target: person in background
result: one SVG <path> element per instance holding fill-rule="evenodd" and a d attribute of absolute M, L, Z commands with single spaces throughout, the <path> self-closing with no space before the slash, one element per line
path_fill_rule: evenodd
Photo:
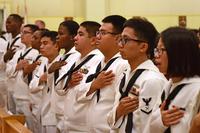
<path fill-rule="evenodd" d="M 42 20 L 36 20 L 35 22 L 35 26 L 36 24 L 39 28 L 40 29 L 45 29 L 46 27 L 46 25 L 44 21 Z"/>
<path fill-rule="evenodd" d="M 31 43 L 33 48 L 38 50 L 39 52 L 40 50 L 41 42 L 41 38 L 44 33 L 50 31 L 47 29 L 40 29 L 36 30 L 33 34 L 33 38 L 32 36 Z"/>
<path fill-rule="evenodd" d="M 197 36 L 192 32 L 187 29 L 178 27 L 170 27 L 165 30 L 161 33 L 159 41 L 157 47 L 154 51 L 156 64 L 160 71 L 167 76 L 169 80 L 164 87 L 164 90 L 161 96 L 161 98 L 157 103 L 156 107 L 154 108 L 152 116 L 149 124 L 150 128 L 148 131 L 152 133 L 163 133 L 163 132 L 167 133 L 171 132 L 172 133 L 187 133 L 189 132 L 193 117 L 196 115 L 199 109 L 200 105 L 200 55 L 198 46 L 199 42 Z"/>

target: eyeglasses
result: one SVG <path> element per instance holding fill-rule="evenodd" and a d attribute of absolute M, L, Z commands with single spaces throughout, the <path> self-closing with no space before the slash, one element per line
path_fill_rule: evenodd
<path fill-rule="evenodd" d="M 99 36 L 103 36 L 107 34 L 115 35 L 119 34 L 117 33 L 105 31 L 100 31 L 102 30 L 96 32 L 96 36 L 101 35 Z"/>
<path fill-rule="evenodd" d="M 127 38 L 124 37 L 122 37 L 118 40 L 118 44 L 119 43 L 123 45 L 127 44 L 129 41 L 141 42 L 145 42 L 147 41 L 137 39 L 129 38 L 125 37 Z"/>
<path fill-rule="evenodd" d="M 166 49 L 164 48 L 154 48 L 154 56 L 158 56 L 162 55 L 165 50 L 166 52 Z"/>

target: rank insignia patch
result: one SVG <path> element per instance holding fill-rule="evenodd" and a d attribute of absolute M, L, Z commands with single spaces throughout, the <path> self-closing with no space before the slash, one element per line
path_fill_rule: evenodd
<path fill-rule="evenodd" d="M 142 103 L 143 107 L 142 105 L 141 110 L 143 113 L 150 114 L 152 111 L 152 107 L 150 105 L 152 104 L 150 104 L 152 100 L 151 96 L 150 98 L 142 98 Z"/>

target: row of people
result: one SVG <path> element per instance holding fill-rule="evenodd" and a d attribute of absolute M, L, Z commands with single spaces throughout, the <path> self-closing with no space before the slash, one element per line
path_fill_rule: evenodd
<path fill-rule="evenodd" d="M 104 18 L 101 25 L 93 21 L 86 21 L 81 23 L 80 26 L 74 21 L 65 21 L 60 24 L 57 32 L 40 30 L 34 25 L 28 24 L 23 27 L 21 33 L 21 40 L 18 41 L 26 46 L 20 50 L 16 50 L 13 46 L 16 42 L 10 44 L 2 43 L 7 49 L 2 50 L 2 69 L 9 80 L 7 81 L 8 89 L 8 108 L 11 112 L 25 114 L 27 125 L 33 132 L 52 133 L 60 132 L 73 133 L 118 133 L 178 132 L 189 132 L 191 123 L 194 116 L 198 111 L 199 107 L 200 71 L 200 57 L 198 45 L 199 43 L 198 38 L 190 31 L 186 29 L 177 27 L 172 27 L 165 30 L 159 35 L 152 23 L 145 19 L 141 18 L 134 18 L 127 20 L 123 17 L 118 15 L 112 15 Z M 63 55 L 58 54 L 60 49 L 66 49 Z M 16 18 L 10 14 L 11 19 Z"/>

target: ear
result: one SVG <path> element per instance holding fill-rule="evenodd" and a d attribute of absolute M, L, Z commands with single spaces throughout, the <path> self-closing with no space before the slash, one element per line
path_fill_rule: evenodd
<path fill-rule="evenodd" d="M 94 36 L 90 38 L 91 42 L 91 46 L 96 46 L 96 42 L 97 40 L 96 36 Z"/>
<path fill-rule="evenodd" d="M 115 43 L 118 48 L 118 42 L 121 36 L 121 34 L 117 34 L 119 35 L 115 35 Z"/>
<path fill-rule="evenodd" d="M 70 35 L 70 40 L 73 41 L 75 36 L 77 35 Z"/>
<path fill-rule="evenodd" d="M 60 48 L 58 44 L 56 43 L 55 42 L 55 47 L 58 52 L 60 51 Z"/>
<path fill-rule="evenodd" d="M 140 52 L 142 53 L 146 53 L 148 49 L 149 45 L 148 47 L 148 43 L 144 42 L 140 43 Z"/>
<path fill-rule="evenodd" d="M 117 43 L 119 39 L 120 39 L 121 35 L 122 34 L 117 34 L 119 35 L 116 35 L 115 40 L 116 38 Z"/>

